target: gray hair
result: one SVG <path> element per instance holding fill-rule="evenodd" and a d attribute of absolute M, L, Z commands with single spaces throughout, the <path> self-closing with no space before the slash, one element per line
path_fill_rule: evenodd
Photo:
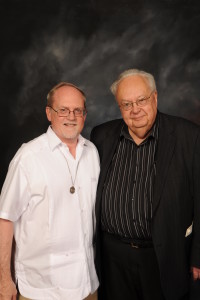
<path fill-rule="evenodd" d="M 83 96 L 84 100 L 84 106 L 86 101 L 86 96 L 85 94 L 80 88 L 73 84 L 68 82 L 61 82 L 59 83 L 52 88 L 49 92 L 47 96 L 47 106 L 51 106 L 53 101 L 53 97 L 56 90 L 57 90 L 61 87 L 65 86 L 69 86 L 74 88 L 78 90 Z"/>
<path fill-rule="evenodd" d="M 135 69 L 128 69 L 121 73 L 116 81 L 111 85 L 110 90 L 115 97 L 118 86 L 122 79 L 123 79 L 129 76 L 139 76 L 144 77 L 147 81 L 152 91 L 156 90 L 156 85 L 154 77 L 151 74 L 141 70 Z"/>

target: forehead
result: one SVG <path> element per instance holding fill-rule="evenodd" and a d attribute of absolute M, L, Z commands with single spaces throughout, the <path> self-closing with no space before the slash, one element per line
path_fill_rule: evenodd
<path fill-rule="evenodd" d="M 144 76 L 132 75 L 134 76 L 129 76 L 121 80 L 118 86 L 117 91 L 117 96 L 119 97 L 125 95 L 134 94 L 139 95 L 144 93 L 150 90 L 149 84 L 146 78 L 142 77 Z"/>
<path fill-rule="evenodd" d="M 63 86 L 55 90 L 55 91 L 52 98 L 54 104 L 62 106 L 70 106 L 79 107 L 84 106 L 84 102 L 85 102 L 83 94 L 80 91 L 73 87 L 69 86 Z"/>

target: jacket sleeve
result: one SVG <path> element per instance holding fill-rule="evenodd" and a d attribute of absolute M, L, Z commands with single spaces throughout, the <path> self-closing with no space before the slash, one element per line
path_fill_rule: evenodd
<path fill-rule="evenodd" d="M 200 268 L 200 129 L 198 134 L 194 151 L 193 170 L 194 193 L 194 209 L 193 228 L 193 237 L 191 253 L 191 266 L 195 267 Z"/>

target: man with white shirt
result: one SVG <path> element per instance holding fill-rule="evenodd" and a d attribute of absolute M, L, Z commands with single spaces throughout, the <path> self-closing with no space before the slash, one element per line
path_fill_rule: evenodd
<path fill-rule="evenodd" d="M 14 157 L 10 164 L 8 173 L 2 191 L 0 201 L 0 300 L 15 300 L 17 292 L 11 277 L 10 268 L 11 251 L 13 234 L 16 242 L 15 269 L 17 282 L 21 299 L 27 298 L 32 299 L 81 300 L 94 293 L 98 286 L 98 281 L 94 265 L 93 244 L 93 237 L 95 226 L 94 209 L 96 190 L 99 173 L 99 159 L 97 151 L 94 145 L 80 135 L 83 128 L 86 117 L 85 95 L 82 90 L 72 84 L 65 82 L 61 82 L 48 93 L 46 111 L 47 117 L 51 124 L 46 133 L 26 144 L 23 144 Z"/>

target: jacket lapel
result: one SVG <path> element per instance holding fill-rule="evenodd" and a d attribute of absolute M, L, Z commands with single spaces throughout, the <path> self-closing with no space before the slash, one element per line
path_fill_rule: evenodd
<path fill-rule="evenodd" d="M 104 141 L 103 148 L 103 153 L 101 165 L 102 165 L 102 169 L 100 179 L 100 184 L 105 181 L 106 175 L 111 162 L 117 145 L 119 141 L 122 126 L 124 124 L 123 121 L 119 122 L 118 126 L 116 126 L 114 130 L 109 131 Z"/>
<path fill-rule="evenodd" d="M 154 214 L 159 203 L 164 186 L 165 183 L 168 170 L 172 157 L 173 154 L 176 141 L 174 136 L 173 133 L 174 130 L 170 122 L 168 122 L 166 117 L 163 114 L 159 113 L 159 130 L 158 147 L 156 157 L 156 175 L 154 187 L 153 211 L 153 215 Z"/>

